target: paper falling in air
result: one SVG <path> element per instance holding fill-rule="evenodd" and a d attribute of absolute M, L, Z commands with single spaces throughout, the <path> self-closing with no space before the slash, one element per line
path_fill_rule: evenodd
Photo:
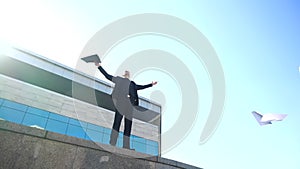
<path fill-rule="evenodd" d="M 272 124 L 272 121 L 281 121 L 288 115 L 286 114 L 279 114 L 269 113 L 262 115 L 262 114 L 255 111 L 252 112 L 252 113 L 259 124 L 262 125 Z"/>

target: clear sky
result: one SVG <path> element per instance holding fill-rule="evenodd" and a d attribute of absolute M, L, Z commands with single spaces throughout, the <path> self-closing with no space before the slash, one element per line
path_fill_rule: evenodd
<path fill-rule="evenodd" d="M 138 0 L 118 1 L 73 1 L 69 0 L 21 1 L 12 0 L 8 1 L 0 0 L 0 45 L 10 45 L 23 48 L 74 68 L 78 65 L 79 58 L 90 40 L 98 31 L 122 18 L 144 13 L 163 14 L 176 17 L 190 24 L 205 36 L 217 54 L 225 80 L 225 100 L 222 118 L 215 131 L 204 144 L 199 144 L 199 139 L 214 99 L 211 79 L 219 79 L 207 70 L 206 66 L 184 42 L 166 36 L 155 34 L 143 34 L 125 39 L 117 44 L 103 56 L 103 65 L 109 73 L 115 74 L 122 63 L 128 60 L 133 54 L 144 50 L 155 49 L 170 53 L 174 58 L 166 58 L 156 59 L 160 69 L 153 63 L 146 68 L 134 73 L 133 80 L 140 84 L 148 83 L 154 80 L 158 80 L 158 85 L 148 90 L 140 92 L 141 96 L 160 102 L 163 107 L 162 125 L 163 133 L 163 140 L 173 139 L 164 134 L 175 127 L 176 121 L 180 120 L 182 114 L 188 116 L 188 112 L 180 111 L 183 105 L 187 104 L 197 110 L 194 123 L 185 125 L 192 126 L 189 131 L 183 136 L 181 142 L 167 149 L 163 149 L 163 157 L 169 158 L 208 169 L 254 169 L 270 168 L 275 169 L 299 169 L 300 145 L 299 123 L 300 117 L 300 76 L 299 72 L 300 60 L 300 2 L 295 0 L 264 0 L 241 1 L 235 0 L 221 1 L 201 1 L 195 0 L 175 1 L 171 0 L 157 1 L 142 1 Z M 259 126 L 251 113 L 254 109 L 263 113 L 279 113 L 288 114 L 287 118 L 280 122 L 265 126 Z M 188 68 L 186 79 L 196 85 L 196 94 L 188 94 L 192 99 L 183 99 L 188 87 L 179 76 L 186 76 L 182 72 Z M 151 60 L 130 62 L 129 68 L 137 65 L 150 64 Z M 95 69 L 93 76 L 105 80 Z M 119 27 L 121 33 L 130 28 L 124 27 Z M 170 27 L 170 31 L 182 29 L 180 27 L 174 28 Z M 167 59 L 171 62 L 164 64 L 159 64 Z M 173 70 L 172 67 L 178 66 L 177 70 Z M 167 72 L 168 67 L 174 72 Z M 182 66 L 176 65 L 179 60 Z M 140 24 L 146 24 L 146 20 Z M 91 67 L 94 65 L 85 65 Z"/>

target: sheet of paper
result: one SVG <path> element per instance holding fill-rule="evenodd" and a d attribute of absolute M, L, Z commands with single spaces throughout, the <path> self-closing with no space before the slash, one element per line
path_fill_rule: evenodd
<path fill-rule="evenodd" d="M 261 122 L 274 121 L 280 121 L 284 119 L 287 115 L 285 114 L 277 114 L 267 113 L 269 114 L 264 114 L 262 118 L 261 117 Z"/>
<path fill-rule="evenodd" d="M 255 118 L 260 125 L 263 125 L 272 124 L 272 121 L 280 121 L 284 119 L 287 115 L 288 114 L 280 114 L 270 113 L 264 114 L 264 115 L 258 112 L 254 111 L 252 113 Z"/>
<path fill-rule="evenodd" d="M 252 112 L 252 113 L 259 124 L 262 125 L 273 124 L 270 122 L 261 122 L 261 120 L 263 116 L 259 113 L 258 113 L 255 111 Z"/>
<path fill-rule="evenodd" d="M 98 55 L 96 54 L 94 55 L 93 55 L 81 58 L 81 59 L 87 63 L 94 62 L 92 63 L 96 62 L 101 63 L 101 61 Z"/>

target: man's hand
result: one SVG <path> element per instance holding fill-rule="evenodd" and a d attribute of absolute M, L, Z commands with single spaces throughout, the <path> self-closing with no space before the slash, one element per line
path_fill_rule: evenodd
<path fill-rule="evenodd" d="M 152 81 L 152 87 L 153 86 L 157 84 L 157 81 L 153 81 L 155 82 Z"/>
<path fill-rule="evenodd" d="M 95 64 L 95 66 L 99 67 L 100 65 L 100 63 L 98 62 L 94 62 Z"/>

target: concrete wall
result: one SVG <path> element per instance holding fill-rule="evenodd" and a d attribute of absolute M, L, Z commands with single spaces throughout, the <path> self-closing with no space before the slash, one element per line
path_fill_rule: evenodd
<path fill-rule="evenodd" d="M 181 168 L 196 169 L 197 167 L 192 166 L 171 160 L 166 159 L 159 157 L 150 157 L 147 155 L 130 150 L 122 149 L 107 145 L 97 143 L 51 132 L 0 120 L 0 169 L 12 169 L 16 168 L 23 169 L 57 169 L 71 168 L 74 169 L 84 168 L 89 169 L 101 168 L 110 169 L 136 169 L 177 169 Z"/>

